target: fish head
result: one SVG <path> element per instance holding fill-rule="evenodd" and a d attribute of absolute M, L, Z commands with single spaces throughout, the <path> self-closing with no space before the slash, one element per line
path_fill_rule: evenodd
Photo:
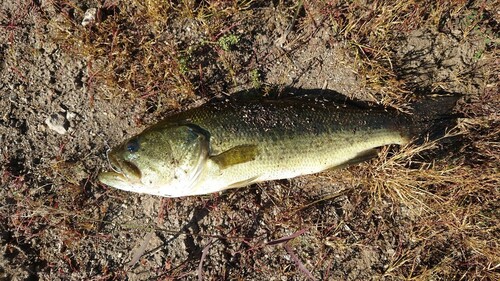
<path fill-rule="evenodd" d="M 99 182 L 122 190 L 170 197 L 176 197 L 189 195 L 201 172 L 208 157 L 209 137 L 206 131 L 194 125 L 187 124 L 183 125 L 172 125 L 156 126 L 128 140 L 111 150 L 108 154 L 108 158 L 113 171 L 99 173 Z"/>

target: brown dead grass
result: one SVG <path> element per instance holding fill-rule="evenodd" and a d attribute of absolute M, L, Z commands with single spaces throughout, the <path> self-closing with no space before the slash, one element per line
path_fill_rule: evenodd
<path fill-rule="evenodd" d="M 199 88 L 204 78 L 202 63 L 197 60 L 197 56 L 218 54 L 219 59 L 223 61 L 230 76 L 232 71 L 230 64 L 225 62 L 224 51 L 220 51 L 220 39 L 230 32 L 234 25 L 229 19 L 234 15 L 242 15 L 251 5 L 252 1 L 182 1 L 178 3 L 174 1 L 124 1 L 119 7 L 113 4 L 103 5 L 98 9 L 96 21 L 83 28 L 80 23 L 85 11 L 79 8 L 76 2 L 64 0 L 56 3 L 62 14 L 67 12 L 65 20 L 54 20 L 50 23 L 57 34 L 54 39 L 69 51 L 85 58 L 88 63 L 88 72 L 91 79 L 88 83 L 89 91 L 95 92 L 93 80 L 99 81 L 98 85 L 105 85 L 110 98 L 117 95 L 125 95 L 134 98 L 142 98 L 165 104 L 169 107 L 178 108 L 180 102 L 192 100 L 200 92 Z M 167 34 L 172 34 L 172 29 L 177 30 L 179 36 L 173 38 Z M 195 41 L 178 41 L 182 34 L 187 35 L 183 39 Z"/>
<path fill-rule="evenodd" d="M 326 19 L 341 38 L 348 42 L 356 59 L 359 75 L 366 78 L 365 83 L 377 93 L 376 100 L 385 105 L 405 109 L 412 92 L 417 90 L 411 82 L 398 79 L 398 70 L 394 61 L 394 42 L 415 30 L 437 30 L 448 34 L 452 30 L 459 32 L 457 36 L 459 40 L 465 41 L 469 39 L 490 42 L 495 42 L 492 47 L 496 49 L 498 45 L 498 38 L 495 34 L 495 28 L 490 28 L 499 22 L 495 15 L 495 1 L 457 1 L 441 0 L 439 1 L 374 1 L 368 4 L 361 1 L 306 1 L 305 8 L 311 16 L 305 18 L 305 25 L 314 24 L 308 19 L 319 18 Z M 446 90 L 446 86 L 435 81 L 426 91 Z M 484 51 L 479 51 L 476 55 L 478 60 L 484 55 Z M 496 60 L 494 55 L 491 59 Z M 402 95 L 408 96 L 403 99 Z"/>
<path fill-rule="evenodd" d="M 346 253 L 351 249 L 374 246 L 378 236 L 394 231 L 401 240 L 379 277 L 400 280 L 458 279 L 465 280 L 498 280 L 500 261 L 499 197 L 500 127 L 498 108 L 488 102 L 499 98 L 497 71 L 486 78 L 491 85 L 481 95 L 470 97 L 472 101 L 462 108 L 467 116 L 442 139 L 404 147 L 394 154 L 394 149 L 384 149 L 378 158 L 366 164 L 325 176 L 352 188 L 325 197 L 315 197 L 279 188 L 261 195 L 268 196 L 273 208 L 261 206 L 263 210 L 275 210 L 274 214 L 261 214 L 255 209 L 246 210 L 253 216 L 263 216 L 268 236 L 261 234 L 249 237 L 237 230 L 250 228 L 244 218 L 236 219 L 230 231 L 221 231 L 221 235 L 182 233 L 187 236 L 216 238 L 229 244 L 239 244 L 239 266 L 248 268 L 266 276 L 294 276 L 308 271 L 322 270 L 322 277 L 327 277 L 335 262 L 331 255 Z M 230 33 L 235 18 L 242 17 L 252 6 L 266 6 L 258 1 L 125 1 L 119 6 L 109 5 L 100 7 L 100 20 L 85 28 L 79 24 L 84 12 L 75 1 L 61 0 L 54 3 L 63 18 L 51 19 L 49 23 L 56 33 L 54 40 L 66 50 L 86 59 L 88 64 L 88 91 L 96 95 L 102 84 L 106 86 L 107 98 L 125 95 L 128 99 L 147 98 L 176 109 L 195 98 L 199 91 L 204 74 L 195 57 L 202 51 L 225 64 L 227 80 L 234 80 L 231 67 L 218 40 Z M 352 48 L 360 77 L 364 77 L 366 85 L 379 94 L 373 98 L 384 104 L 405 109 L 411 92 L 405 81 L 399 80 L 392 62 L 393 51 L 390 46 L 397 37 L 416 29 L 431 28 L 442 29 L 459 22 L 463 41 L 491 28 L 491 23 L 496 22 L 493 4 L 487 1 L 470 4 L 466 1 L 376 1 L 368 5 L 361 1 L 303 1 L 305 14 L 298 19 L 301 27 L 319 24 L 318 16 L 336 31 L 336 40 L 345 40 Z M 61 242 L 60 247 L 70 248 L 77 252 L 84 237 L 95 235 L 95 241 L 112 239 L 98 234 L 103 224 L 110 224 L 108 205 L 103 200 L 110 195 L 106 192 L 98 198 L 88 197 L 88 185 L 95 185 L 93 174 L 84 187 L 70 179 L 79 168 L 58 160 L 52 172 L 67 183 L 52 195 L 48 192 L 34 192 L 24 185 L 23 176 L 4 173 L 1 178 L 14 192 L 8 196 L 13 200 L 5 207 L 15 212 L 5 221 L 19 244 L 27 243 L 35 236 L 45 235 L 49 241 Z M 320 205 L 335 204 L 342 195 L 360 209 L 345 210 L 345 214 L 323 220 Z M 169 28 L 181 28 L 189 25 L 198 37 L 196 42 L 178 42 L 164 35 Z M 284 260 L 281 273 L 266 263 L 266 255 L 281 254 L 292 249 L 303 249 L 292 256 L 296 266 Z M 238 196 L 230 194 L 207 200 L 214 214 L 230 216 L 233 208 L 224 201 Z M 286 241 L 286 249 L 267 245 L 264 237 L 274 240 L 288 236 L 291 229 L 308 229 L 302 235 Z M 54 254 L 75 271 L 85 263 L 76 257 L 65 257 L 62 250 Z M 164 276 L 182 276 L 189 266 L 183 264 L 162 268 Z M 122 271 L 104 267 L 101 271 L 102 276 L 124 277 Z M 280 1 L 277 5 L 298 8 L 299 4 Z M 497 45 L 485 53 L 495 58 Z M 244 270 L 233 275 L 245 279 Z M 148 226 L 123 226 L 128 230 Z M 50 249 L 40 255 L 51 256 Z M 376 215 L 379 225 L 372 224 Z M 112 198 L 118 203 L 124 198 Z M 195 204 L 197 199 L 186 199 Z M 389 205 L 391 210 L 382 210 Z"/>
<path fill-rule="evenodd" d="M 406 210 L 407 243 L 393 255 L 382 276 L 402 279 L 419 280 L 440 277 L 446 279 L 495 279 L 499 264 L 498 225 L 499 171 L 498 136 L 500 132 L 497 120 L 482 120 L 473 118 L 464 120 L 444 138 L 463 138 L 459 152 L 466 152 L 464 156 L 448 155 L 434 161 L 424 157 L 428 152 L 440 149 L 442 139 L 428 142 L 423 145 L 403 147 L 395 156 L 391 149 L 385 149 L 378 159 L 361 168 L 351 168 L 344 179 L 369 191 L 368 214 L 386 199 L 400 211 Z M 213 48 L 221 32 L 231 27 L 231 15 L 241 13 L 249 7 L 250 2 L 237 3 L 214 1 L 197 3 L 188 1 L 177 4 L 167 1 L 136 1 L 123 5 L 121 12 L 112 6 L 100 9 L 111 19 L 95 23 L 89 28 L 81 28 L 73 18 L 80 18 L 83 11 L 78 10 L 64 23 L 53 23 L 62 33 L 58 39 L 65 44 L 82 46 L 77 52 L 88 59 L 91 76 L 97 81 L 104 82 L 119 94 L 132 93 L 131 98 L 164 95 L 169 92 L 168 97 L 181 96 L 180 100 L 192 98 L 198 86 L 194 81 L 198 75 L 196 67 L 190 63 L 197 49 L 205 47 Z M 366 84 L 380 94 L 376 98 L 380 103 L 404 108 L 408 101 L 401 95 L 411 93 L 404 82 L 398 79 L 391 61 L 393 55 L 390 43 L 402 34 L 421 28 L 443 28 L 458 19 L 464 41 L 481 27 L 481 17 L 469 15 L 493 10 L 491 4 L 469 6 L 466 1 L 417 2 L 413 1 L 377 1 L 367 5 L 357 1 L 340 1 L 333 3 L 321 1 L 305 1 L 304 6 L 306 16 L 299 22 L 302 26 L 316 24 L 313 19 L 318 14 L 327 19 L 336 31 L 339 39 L 346 40 L 352 47 L 360 76 L 366 77 Z M 194 22 L 193 26 L 202 37 L 195 45 L 171 42 L 161 37 L 174 17 L 185 23 Z M 284 214 L 268 223 L 287 225 L 291 215 L 285 199 Z M 311 202 L 300 201 L 303 209 L 311 206 Z M 483 156 L 480 164 L 472 163 L 479 155 Z M 353 247 L 348 241 L 343 241 L 343 247 Z M 73 3 L 66 1 L 62 5 L 76 7 Z M 233 70 L 228 66 L 229 78 Z"/>
<path fill-rule="evenodd" d="M 374 205 L 384 199 L 407 208 L 407 215 L 411 221 L 408 231 L 412 246 L 399 253 L 384 275 L 396 277 L 401 276 L 410 279 L 424 280 L 437 276 L 444 278 L 473 279 L 495 279 L 497 275 L 496 270 L 500 261 L 499 256 L 498 207 L 500 195 L 500 175 L 498 163 L 498 138 L 500 127 L 498 123 L 484 121 L 479 124 L 482 129 L 495 127 L 484 135 L 476 135 L 472 141 L 484 144 L 474 153 L 485 155 L 489 158 L 483 165 L 471 165 L 463 155 L 460 160 L 454 155 L 435 162 L 422 162 L 414 159 L 430 150 L 437 149 L 440 141 L 433 141 L 417 147 L 413 146 L 405 147 L 395 156 L 388 158 L 386 148 L 378 160 L 374 160 L 374 168 L 367 173 L 360 173 L 358 180 L 370 188 Z M 458 127 L 443 138 L 461 136 L 471 137 L 471 127 L 467 120 L 462 120 Z M 466 143 L 463 147 L 468 147 L 471 143 Z"/>

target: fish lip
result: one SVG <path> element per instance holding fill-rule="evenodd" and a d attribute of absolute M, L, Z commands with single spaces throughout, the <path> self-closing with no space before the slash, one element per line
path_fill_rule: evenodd
<path fill-rule="evenodd" d="M 129 161 L 124 160 L 122 163 L 122 170 L 124 170 L 127 172 L 122 172 L 128 179 L 134 182 L 140 182 L 140 181 L 142 174 L 139 168 L 133 163 Z"/>
<path fill-rule="evenodd" d="M 139 183 L 141 180 L 142 173 L 141 172 L 137 165 L 129 161 L 125 160 L 120 161 L 117 157 L 113 155 L 109 155 L 108 159 L 111 167 L 113 171 L 117 174 L 120 174 L 123 178 L 128 180 L 131 182 L 135 183 Z"/>
<path fill-rule="evenodd" d="M 128 179 L 121 173 L 113 172 L 100 172 L 98 176 L 98 180 L 102 183 L 109 185 L 114 186 L 113 184 L 109 183 L 108 177 L 109 178 L 118 179 L 123 182 L 124 182 Z M 117 188 L 119 188 L 118 186 Z"/>
<path fill-rule="evenodd" d="M 117 173 L 123 175 L 123 170 L 121 168 L 120 162 L 118 160 L 114 155 L 109 155 L 108 153 L 108 161 L 112 170 Z"/>

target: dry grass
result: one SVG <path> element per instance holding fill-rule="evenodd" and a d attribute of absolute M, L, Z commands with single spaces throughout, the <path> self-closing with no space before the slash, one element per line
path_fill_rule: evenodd
<path fill-rule="evenodd" d="M 58 35 L 54 38 L 67 50 L 85 58 L 88 63 L 88 73 L 91 79 L 88 83 L 89 91 L 95 92 L 93 80 L 103 83 L 111 93 L 110 97 L 118 95 L 127 95 L 131 98 L 143 98 L 166 104 L 170 108 L 178 108 L 183 101 L 193 100 L 196 94 L 200 94 L 203 81 L 205 77 L 205 67 L 210 68 L 201 56 L 215 56 L 222 61 L 229 76 L 233 75 L 234 70 L 224 56 L 231 44 L 237 44 L 237 40 L 227 40 L 235 37 L 230 33 L 238 23 L 230 22 L 234 15 L 242 17 L 253 1 L 183 1 L 179 2 L 151 0 L 152 1 L 124 1 L 120 6 L 112 4 L 101 6 L 97 11 L 97 20 L 86 27 L 81 26 L 80 22 L 85 12 L 74 1 L 57 1 L 56 5 L 62 14 L 67 13 L 64 20 L 53 20 L 50 24 Z"/>
<path fill-rule="evenodd" d="M 86 269 L 85 255 L 79 252 L 84 246 L 112 240 L 115 232 L 154 231 L 183 238 L 198 246 L 198 254 L 183 262 L 167 260 L 157 268 L 156 275 L 167 280 L 192 276 L 189 272 L 197 272 L 200 279 L 218 270 L 227 271 L 219 275 L 245 279 L 257 276 L 287 276 L 291 278 L 341 278 L 353 271 L 350 262 L 356 260 L 361 264 L 367 259 L 373 263 L 358 270 L 378 273 L 378 278 L 392 280 L 498 280 L 500 267 L 499 203 L 500 193 L 500 125 L 498 107 L 498 42 L 488 42 L 477 56 L 492 60 L 486 64 L 492 70 L 485 74 L 485 85 L 477 94 L 467 95 L 460 109 L 465 116 L 444 138 L 406 147 L 384 149 L 378 158 L 362 165 L 317 176 L 315 180 L 346 188 L 329 195 L 317 194 L 306 186 L 290 191 L 287 182 L 271 183 L 271 188 L 257 189 L 240 196 L 237 191 L 205 197 L 161 201 L 157 222 L 137 223 L 115 226 L 112 206 L 118 206 L 126 198 L 95 183 L 95 174 L 89 174 L 87 183 L 73 181 L 74 174 L 85 173 L 77 163 L 55 159 L 52 169 L 46 173 L 64 183 L 48 190 L 49 183 L 29 182 L 38 188 L 25 184 L 25 176 L 4 171 L 0 183 L 9 187 L 6 204 L 0 209 L 10 211 L 11 217 L 1 217 L 3 232 L 8 232 L 13 242 L 7 251 L 32 255 L 25 248 L 36 239 L 56 244 L 58 249 L 42 248 L 36 261 L 55 271 L 58 265 L 45 262 L 63 260 L 66 275 Z M 257 8 L 269 8 L 267 1 L 131 1 L 99 6 L 97 20 L 85 28 L 80 23 L 85 11 L 76 1 L 59 0 L 52 3 L 61 17 L 47 20 L 57 43 L 66 51 L 86 59 L 87 65 L 87 92 L 106 98 L 146 99 L 157 106 L 180 110 L 195 100 L 214 97 L 205 89 L 224 89 L 238 83 L 233 51 L 244 43 L 234 28 L 248 23 Z M 457 40 L 498 40 L 498 20 L 493 1 L 377 1 L 367 4 L 362 1 L 274 1 L 278 9 L 289 12 L 292 20 L 298 10 L 297 27 L 301 30 L 310 30 L 324 24 L 336 32 L 334 40 L 347 43 L 353 55 L 358 75 L 375 94 L 373 98 L 383 104 L 405 109 L 415 89 L 410 82 L 399 76 L 393 45 L 410 32 L 419 29 L 436 29 L 446 33 L 458 26 Z M 197 231 L 190 228 L 172 229 L 163 224 L 178 206 L 187 206 L 194 210 L 209 210 L 213 225 Z M 95 268 L 102 279 L 121 278 L 127 274 L 122 264 L 100 264 Z M 261 86 L 259 71 L 246 65 L 254 86 Z M 383 261 L 356 256 L 366 252 L 388 259 Z M 446 89 L 439 81 L 430 86 L 429 90 Z M 133 262 L 143 266 L 148 260 L 133 256 Z M 270 245 L 269 241 L 280 241 L 285 247 Z M 101 192 L 98 196 L 90 194 L 90 187 Z M 12 33 L 14 24 L 1 26 Z M 141 252 L 147 248 L 147 243 L 139 243 Z M 381 268 L 370 268 L 371 264 L 384 264 Z M 219 261 L 228 256 L 227 266 Z"/>
<path fill-rule="evenodd" d="M 500 265 L 498 225 L 499 216 L 498 209 L 500 194 L 500 176 L 498 163 L 498 137 L 500 130 L 499 122 L 482 122 L 479 126 L 483 129 L 495 126 L 493 130 L 481 135 L 474 134 L 476 139 L 469 141 L 484 144 L 474 154 L 487 155 L 487 162 L 480 166 L 469 163 L 465 154 L 458 158 L 455 154 L 436 161 L 430 159 L 420 160 L 421 156 L 439 148 L 440 140 L 432 141 L 420 146 L 405 147 L 396 155 L 388 157 L 388 149 L 384 150 L 379 159 L 374 161 L 374 168 L 368 174 L 361 172 L 357 179 L 370 189 L 373 206 L 384 200 L 389 200 L 394 204 L 401 206 L 411 222 L 407 225 L 410 245 L 395 257 L 383 276 L 402 277 L 423 280 L 439 276 L 445 279 L 496 279 L 497 275 L 496 269 Z M 467 120 L 462 120 L 462 124 L 443 138 L 471 136 L 471 124 L 467 124 Z M 468 148 L 471 143 L 455 144 L 463 146 L 460 150 Z"/>
<path fill-rule="evenodd" d="M 465 41 L 469 39 L 487 42 L 494 51 L 498 46 L 498 38 L 493 27 L 499 19 L 492 15 L 495 13 L 495 1 L 442 1 L 374 1 L 370 3 L 365 3 L 361 1 L 306 1 L 306 10 L 312 15 L 306 19 L 304 24 L 312 24 L 307 19 L 315 18 L 315 16 L 326 17 L 329 23 L 339 36 L 351 45 L 351 49 L 356 59 L 359 75 L 365 78 L 366 86 L 372 88 L 377 93 L 376 100 L 383 104 L 404 109 L 408 100 L 402 98 L 402 94 L 408 95 L 416 90 L 430 92 L 438 90 L 448 90 L 443 84 L 436 81 L 423 89 L 401 78 L 401 70 L 404 66 L 396 61 L 394 44 L 414 30 L 425 30 L 429 32 L 435 30 L 445 33 L 450 33 L 453 29 L 458 40 Z M 477 52 L 474 56 L 479 60 L 484 54 L 484 49 Z M 495 55 L 489 59 L 495 60 Z"/>

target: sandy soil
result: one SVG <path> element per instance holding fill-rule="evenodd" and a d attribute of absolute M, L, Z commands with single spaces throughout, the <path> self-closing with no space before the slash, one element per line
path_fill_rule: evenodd
<path fill-rule="evenodd" d="M 104 83 L 93 77 L 92 62 L 84 57 L 75 55 L 75 51 L 53 39 L 58 30 L 47 22 L 61 20 L 62 14 L 47 1 L 1 1 L 0 6 L 0 161 L 1 173 L 0 279 L 5 280 L 75 280 L 92 279 L 167 280 L 171 279 L 193 280 L 203 275 L 206 280 L 303 280 L 308 277 L 297 267 L 295 255 L 311 273 L 314 278 L 336 280 L 365 280 L 382 277 L 403 242 L 408 243 L 405 230 L 409 219 L 390 202 L 372 207 L 362 186 L 352 186 L 352 181 L 344 178 L 342 171 L 332 171 L 317 175 L 266 183 L 218 194 L 188 198 L 168 199 L 113 190 L 96 182 L 96 174 L 107 167 L 105 153 L 108 148 L 137 133 L 170 113 L 199 105 L 216 96 L 227 95 L 253 87 L 251 73 L 239 69 L 258 69 L 260 85 L 267 86 L 331 89 L 353 98 L 379 102 L 383 96 L 377 89 L 367 87 L 366 77 L 360 77 L 358 62 L 353 56 L 348 43 L 334 39 L 334 28 L 318 19 L 317 26 L 295 27 L 287 35 L 287 29 L 292 20 L 291 11 L 270 6 L 253 10 L 233 31 L 241 37 L 238 47 L 224 56 L 235 72 L 229 80 L 223 61 L 214 59 L 214 53 L 195 57 L 203 67 L 203 77 L 195 75 L 196 95 L 161 94 L 176 102 L 175 106 L 161 98 L 131 98 L 125 95 L 113 95 Z M 486 90 L 484 62 L 475 58 L 486 42 L 461 40 L 452 31 L 416 30 L 402 37 L 399 45 L 392 46 L 398 56 L 392 62 L 399 70 L 400 79 L 414 83 L 414 88 L 422 90 L 439 89 L 475 96 Z M 199 40 L 201 31 L 186 32 L 187 22 L 175 22 L 165 38 L 174 37 L 188 45 Z M 299 231 L 304 232 L 288 244 L 267 245 L 269 241 L 289 236 Z M 338 192 L 334 199 L 298 210 L 294 208 Z M 369 211 L 373 214 L 363 222 L 358 219 Z M 83 2 L 81 9 L 92 7 L 92 3 Z M 490 112 L 499 110 L 492 105 Z"/>

